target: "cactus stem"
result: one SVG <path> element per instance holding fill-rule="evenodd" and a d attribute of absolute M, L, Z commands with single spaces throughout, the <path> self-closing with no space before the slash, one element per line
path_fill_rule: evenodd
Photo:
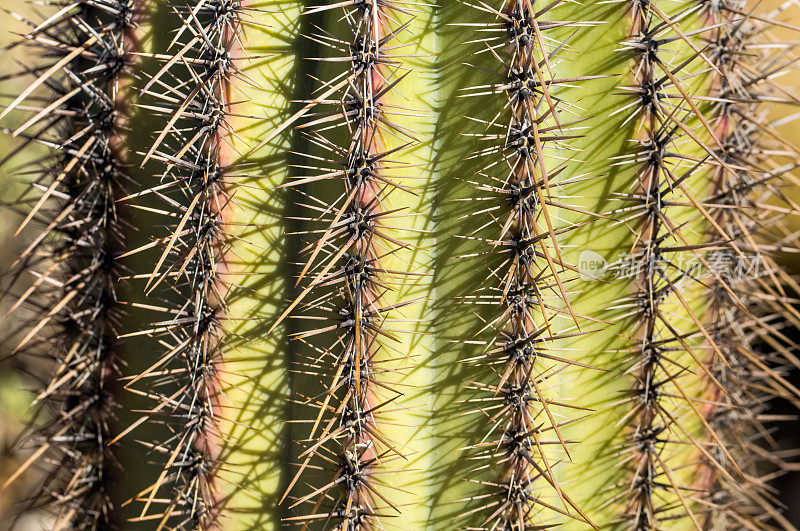
<path fill-rule="evenodd" d="M 407 74 L 402 63 L 409 22 L 399 22 L 415 4 L 373 0 L 344 5 L 310 7 L 305 13 L 337 18 L 346 29 L 346 37 L 322 30 L 305 36 L 335 55 L 313 59 L 324 69 L 342 63 L 348 68 L 333 74 L 332 80 L 322 85 L 326 94 L 311 101 L 299 113 L 307 112 L 297 131 L 321 154 L 307 154 L 309 175 L 296 176 L 284 185 L 301 195 L 307 214 L 297 218 L 306 228 L 298 233 L 309 240 L 299 251 L 307 256 L 295 281 L 302 289 L 271 329 L 288 317 L 311 324 L 290 335 L 310 348 L 297 362 L 297 373 L 322 381 L 325 388 L 314 394 L 297 393 L 297 400 L 312 413 L 310 429 L 298 456 L 300 463 L 280 501 L 292 495 L 288 508 L 300 513 L 285 519 L 288 523 L 307 525 L 315 521 L 330 522 L 344 529 L 371 529 L 379 526 L 382 519 L 402 511 L 392 500 L 392 487 L 382 478 L 395 472 L 386 465 L 407 458 L 404 448 L 385 433 L 381 419 L 402 393 L 380 376 L 400 370 L 390 359 L 395 357 L 393 342 L 407 331 L 397 328 L 404 308 L 419 300 L 394 300 L 394 293 L 405 284 L 406 273 L 387 267 L 397 253 L 410 246 L 393 235 L 401 231 L 406 208 L 391 208 L 394 195 L 414 192 L 402 183 L 409 166 L 392 161 L 397 154 L 417 142 L 413 132 L 399 124 L 394 117 L 414 111 L 394 102 L 391 93 L 398 93 Z M 314 470 L 321 485 L 299 492 L 299 479 Z"/>
<path fill-rule="evenodd" d="M 581 334 L 579 318 L 571 307 L 565 274 L 576 269 L 564 261 L 558 240 L 582 224 L 556 226 L 556 210 L 574 208 L 559 201 L 553 188 L 570 184 L 563 164 L 548 165 L 562 152 L 572 151 L 568 141 L 580 137 L 577 126 L 583 118 L 564 120 L 564 115 L 575 115 L 577 110 L 554 92 L 569 84 L 604 77 L 600 76 L 558 77 L 558 68 L 567 40 L 560 42 L 546 36 L 555 28 L 588 25 L 548 19 L 545 14 L 556 14 L 562 2 L 556 1 L 537 11 L 529 0 L 509 0 L 496 10 L 481 4 L 466 4 L 496 21 L 472 24 L 486 37 L 478 40 L 482 47 L 475 55 L 490 53 L 503 70 L 504 78 L 492 85 L 470 87 L 463 92 L 470 97 L 501 97 L 505 105 L 499 115 L 489 120 L 476 119 L 485 129 L 478 139 L 493 143 L 473 156 L 487 161 L 478 174 L 490 182 L 475 186 L 492 205 L 483 211 L 492 217 L 481 229 L 494 228 L 498 234 L 485 239 L 471 234 L 466 238 L 478 238 L 490 247 L 486 255 L 496 257 L 481 300 L 503 309 L 502 314 L 485 324 L 481 332 L 490 336 L 482 353 L 472 361 L 497 368 L 499 382 L 478 387 L 492 398 L 480 400 L 479 413 L 487 415 L 492 431 L 473 448 L 496 469 L 501 479 L 484 485 L 484 492 L 468 500 L 483 503 L 467 513 L 484 512 L 483 527 L 495 529 L 527 529 L 547 521 L 543 514 L 548 511 L 595 527 L 582 509 L 571 499 L 558 482 L 555 469 L 558 459 L 545 447 L 552 443 L 545 438 L 552 435 L 568 460 L 571 456 L 558 418 L 580 408 L 549 397 L 557 385 L 553 380 L 563 368 L 575 363 L 553 353 L 564 334 Z M 551 490 L 563 508 L 545 501 L 542 493 Z M 564 328 L 563 319 L 572 320 L 576 333 Z M 590 220 L 604 217 L 583 211 Z"/>

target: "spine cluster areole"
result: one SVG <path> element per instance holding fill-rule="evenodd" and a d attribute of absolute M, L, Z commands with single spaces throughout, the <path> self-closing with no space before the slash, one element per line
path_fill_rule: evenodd
<path fill-rule="evenodd" d="M 123 147 L 126 73 L 130 62 L 136 5 L 130 1 L 56 3 L 60 10 L 42 21 L 24 20 L 30 30 L 19 43 L 45 61 L 35 66 L 24 67 L 20 76 L 27 80 L 24 91 L 2 110 L 0 118 L 14 112 L 24 114 L 22 123 L 8 132 L 27 146 L 43 146 L 52 152 L 33 162 L 34 186 L 14 203 L 28 208 L 16 234 L 28 230 L 36 234 L 12 266 L 13 275 L 32 275 L 34 280 L 14 302 L 11 312 L 30 304 L 37 309 L 24 329 L 24 335 L 14 350 L 50 360 L 54 368 L 34 400 L 45 423 L 38 425 L 31 439 L 37 446 L 28 459 L 6 482 L 6 488 L 29 467 L 43 460 L 53 464 L 37 501 L 53 509 L 55 528 L 86 529 L 109 528 L 119 523 L 112 503 L 113 493 L 122 472 L 109 445 L 116 428 L 116 391 L 121 374 L 118 350 L 120 329 L 126 313 L 120 301 L 119 278 L 125 268 L 120 260 L 126 229 L 117 201 L 133 183 L 128 175 Z"/>
<path fill-rule="evenodd" d="M 405 449 L 384 432 L 382 416 L 401 395 L 384 377 L 401 369 L 406 354 L 392 345 L 405 333 L 401 309 L 416 301 L 396 299 L 408 273 L 386 265 L 397 262 L 395 255 L 409 245 L 402 240 L 403 208 L 392 208 L 395 195 L 413 193 L 406 182 L 413 169 L 395 160 L 397 153 L 416 142 L 412 131 L 397 121 L 408 110 L 392 96 L 402 90 L 405 73 L 402 64 L 404 41 L 411 35 L 402 19 L 413 15 L 413 3 L 371 0 L 349 4 L 308 8 L 306 15 L 320 14 L 337 21 L 344 34 L 320 30 L 306 36 L 333 54 L 317 58 L 322 70 L 341 65 L 319 89 L 322 95 L 313 95 L 298 128 L 309 147 L 301 166 L 306 172 L 284 184 L 298 192 L 300 199 L 304 262 L 298 276 L 299 293 L 273 327 L 288 316 L 304 324 L 290 338 L 304 345 L 295 363 L 295 372 L 314 379 L 314 387 L 297 389 L 296 400 L 311 412 L 307 437 L 299 441 L 298 464 L 284 496 L 293 515 L 285 521 L 307 525 L 323 521 L 325 526 L 346 529 L 371 529 L 402 512 L 392 500 L 392 487 L 386 476 L 399 472 Z M 313 486 L 305 492 L 301 487 L 303 480 Z"/>

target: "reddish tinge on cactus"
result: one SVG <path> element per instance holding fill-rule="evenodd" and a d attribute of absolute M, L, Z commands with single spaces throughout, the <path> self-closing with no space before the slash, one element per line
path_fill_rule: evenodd
<path fill-rule="evenodd" d="M 800 402 L 795 344 L 797 280 L 781 261 L 798 248 L 797 207 L 792 194 L 800 153 L 789 133 L 799 101 L 793 91 L 798 5 L 735 0 L 453 1 L 438 5 L 413 0 L 132 2 L 50 2 L 31 15 L 7 13 L 20 35 L 9 48 L 31 58 L 4 78 L 11 92 L 0 113 L 7 135 L 4 175 L 25 180 L 26 193 L 5 200 L 25 249 L 6 272 L 10 355 L 35 383 L 29 424 L 16 445 L 28 458 L 4 481 L 6 490 L 39 469 L 39 491 L 14 510 L 21 516 L 38 513 L 54 529 L 492 529 L 794 529 L 775 480 L 797 468 L 794 449 L 780 437 Z"/>

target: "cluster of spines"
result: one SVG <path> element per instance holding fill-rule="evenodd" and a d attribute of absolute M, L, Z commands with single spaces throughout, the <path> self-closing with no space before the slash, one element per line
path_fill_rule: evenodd
<path fill-rule="evenodd" d="M 578 334 L 578 318 L 571 309 L 567 285 L 576 269 L 563 261 L 559 245 L 561 235 L 581 225 L 559 223 L 558 209 L 581 211 L 560 202 L 552 192 L 582 179 L 567 176 L 565 160 L 571 157 L 569 141 L 577 137 L 578 108 L 564 101 L 557 93 L 559 88 L 600 76 L 561 78 L 557 75 L 560 52 L 567 45 L 551 35 L 553 30 L 588 24 L 557 20 L 553 15 L 564 2 L 555 1 L 541 7 L 528 0 L 507 0 L 497 10 L 482 3 L 468 4 L 492 21 L 469 24 L 481 32 L 479 56 L 492 58 L 502 70 L 502 78 L 495 83 L 467 88 L 465 95 L 487 99 L 485 107 L 503 109 L 492 119 L 474 118 L 485 126 L 478 139 L 489 146 L 474 155 L 483 164 L 478 172 L 481 182 L 474 183 L 481 197 L 476 198 L 492 217 L 479 230 L 463 237 L 483 241 L 488 249 L 480 255 L 489 260 L 487 281 L 476 297 L 500 311 L 482 326 L 482 352 L 470 361 L 489 369 L 496 380 L 476 385 L 485 396 L 468 402 L 479 405 L 477 414 L 486 415 L 491 429 L 473 447 L 481 468 L 495 471 L 495 481 L 478 481 L 481 490 L 466 501 L 475 506 L 466 512 L 466 518 L 480 517 L 470 529 L 545 529 L 564 519 L 594 526 L 559 484 L 555 468 L 563 458 L 552 448 L 561 448 L 568 458 L 569 452 L 560 428 L 571 422 L 570 413 L 584 408 L 556 398 L 554 377 L 570 365 L 587 366 L 557 354 L 559 339 Z M 485 238 L 479 233 L 491 231 Z"/>
<path fill-rule="evenodd" d="M 108 529 L 117 524 L 111 495 L 121 471 L 108 444 L 113 435 L 119 361 L 118 329 L 124 312 L 118 299 L 118 281 L 123 269 L 119 257 L 126 230 L 115 203 L 129 181 L 119 143 L 124 127 L 120 94 L 129 60 L 135 6 L 131 0 L 83 0 L 75 3 L 57 2 L 55 14 L 40 23 L 24 20 L 32 28 L 18 44 L 33 48 L 37 56 L 50 58 L 45 64 L 26 67 L 19 77 L 32 80 L 0 116 L 23 111 L 24 123 L 7 132 L 25 142 L 15 155 L 26 167 L 34 155 L 28 147 L 43 146 L 51 152 L 39 160 L 31 189 L 13 206 L 30 205 L 16 234 L 29 227 L 40 227 L 12 268 L 16 287 L 26 286 L 11 308 L 32 306 L 35 314 L 24 328 L 25 334 L 16 347 L 16 354 L 29 354 L 52 361 L 52 370 L 36 400 L 43 410 L 34 438 L 38 447 L 8 482 L 12 481 L 31 466 L 47 463 L 47 478 L 36 501 L 55 515 L 55 529 Z M 35 280 L 29 285 L 21 281 L 30 274 Z"/>
<path fill-rule="evenodd" d="M 227 316 L 225 297 L 227 286 L 221 277 L 230 243 L 226 219 L 232 197 L 227 181 L 231 170 L 222 155 L 230 129 L 227 119 L 231 111 L 230 81 L 241 76 L 235 55 L 237 34 L 241 24 L 242 7 L 237 0 L 216 0 L 171 6 L 177 22 L 169 49 L 149 54 L 164 64 L 138 91 L 155 101 L 141 107 L 166 121 L 142 159 L 142 165 L 153 159 L 159 168 L 158 183 L 123 199 L 135 208 L 164 216 L 165 235 L 155 235 L 153 241 L 125 254 L 134 255 L 156 249 L 154 270 L 138 272 L 133 276 L 146 280 L 144 292 L 151 299 L 143 306 L 162 315 L 148 329 L 126 333 L 125 337 L 144 335 L 154 338 L 162 350 L 156 362 L 139 374 L 127 378 L 126 388 L 152 400 L 154 406 L 120 436 L 125 436 L 144 422 L 162 425 L 166 437 L 157 441 L 143 441 L 162 468 L 154 482 L 135 497 L 143 507 L 135 521 L 155 521 L 159 528 L 186 529 L 207 529 L 215 526 L 223 503 L 216 480 L 219 452 L 223 436 L 220 432 L 219 374 L 225 343 L 222 328 Z"/>
<path fill-rule="evenodd" d="M 698 486 L 698 477 L 686 478 L 679 469 L 687 466 L 688 452 L 679 448 L 694 447 L 697 457 L 694 462 L 706 464 L 712 476 L 723 479 L 729 492 L 740 492 L 746 476 L 710 412 L 716 408 L 710 406 L 731 397 L 728 387 L 736 363 L 728 346 L 737 342 L 729 337 L 741 323 L 716 323 L 692 310 L 692 292 L 705 294 L 705 286 L 713 284 L 715 295 L 725 293 L 726 305 L 741 307 L 728 273 L 735 267 L 717 259 L 724 256 L 751 268 L 755 259 L 753 246 L 740 246 L 749 228 L 733 229 L 721 218 L 742 216 L 736 205 L 726 202 L 722 190 L 742 194 L 742 160 L 730 151 L 748 130 L 732 131 L 726 121 L 738 103 L 751 104 L 750 98 L 730 89 L 740 90 L 735 74 L 726 68 L 737 43 L 720 44 L 741 30 L 741 20 L 725 12 L 726 2 L 697 2 L 683 7 L 677 14 L 666 15 L 655 2 L 631 2 L 628 8 L 633 18 L 633 32 L 622 48 L 634 57 L 634 85 L 622 89 L 633 101 L 622 108 L 637 125 L 636 149 L 619 163 L 637 165 L 635 191 L 619 195 L 626 204 L 620 215 L 625 222 L 639 222 L 633 254 L 636 296 L 620 305 L 631 309 L 623 318 L 635 318 L 633 363 L 628 371 L 636 381 L 627 400 L 631 408 L 625 419 L 632 425 L 623 455 L 632 475 L 615 498 L 625 503 L 620 516 L 634 529 L 651 529 L 685 518 L 697 529 L 716 508 L 706 488 Z M 716 79 L 722 88 L 709 98 L 692 95 L 691 79 Z M 707 242 L 694 241 L 697 222 L 707 227 Z M 669 43 L 681 43 L 688 51 L 672 59 Z M 705 378 L 701 391 L 690 386 L 689 374 Z M 729 403 L 716 409 L 731 414 L 744 404 Z M 681 31 L 687 20 L 701 19 L 694 31 Z M 744 173 L 761 173 L 753 163 Z M 731 175 L 738 184 L 721 183 Z M 745 341 L 732 350 L 748 349 Z M 706 41 L 710 46 L 692 42 L 696 39 Z M 741 138 L 726 137 L 728 130 Z"/>
<path fill-rule="evenodd" d="M 709 411 L 709 421 L 746 477 L 744 481 L 736 479 L 734 466 L 718 448 L 713 457 L 726 468 L 724 472 L 710 466 L 704 479 L 711 507 L 704 520 L 704 527 L 721 528 L 755 525 L 787 526 L 778 509 L 772 506 L 771 495 L 764 479 L 775 471 L 787 468 L 787 463 L 775 447 L 763 417 L 775 397 L 781 397 L 797 403 L 798 391 L 784 377 L 788 365 L 797 361 L 790 352 L 793 345 L 783 334 L 781 323 L 796 321 L 785 287 L 785 273 L 776 266 L 769 247 L 759 243 L 788 216 L 797 216 L 796 208 L 780 196 L 780 183 L 797 165 L 797 148 L 783 139 L 775 141 L 763 132 L 773 128 L 767 120 L 768 112 L 763 103 L 794 103 L 770 87 L 767 78 L 783 70 L 792 59 L 785 46 L 778 46 L 771 36 L 772 22 L 787 6 L 766 14 L 749 12 L 745 2 L 732 0 L 713 4 L 703 1 L 704 13 L 713 24 L 720 25 L 709 40 L 709 56 L 720 72 L 714 92 L 716 130 L 722 144 L 719 155 L 729 166 L 716 168 L 713 177 L 712 201 L 721 207 L 715 213 L 715 221 L 732 240 L 728 258 L 737 253 L 747 256 L 746 274 L 734 271 L 723 275 L 709 286 L 711 321 L 714 325 L 714 340 L 724 354 L 725 360 L 712 359 L 709 366 L 722 388 L 711 388 L 714 405 Z M 781 166 L 775 157 L 770 163 L 765 156 L 767 152 L 787 160 Z M 752 49 L 769 50 L 762 45 L 767 42 L 774 51 L 752 54 Z M 790 235 L 785 247 L 796 246 L 796 239 Z M 767 206 L 769 194 L 774 198 L 772 207 Z"/>
<path fill-rule="evenodd" d="M 381 416 L 401 394 L 382 376 L 400 370 L 398 361 L 411 355 L 392 346 L 405 331 L 393 324 L 404 320 L 392 316 L 413 301 L 396 300 L 407 275 L 387 265 L 398 260 L 397 253 L 409 246 L 394 236 L 406 215 L 391 206 L 393 195 L 411 193 L 400 174 L 406 166 L 392 156 L 416 142 L 411 132 L 395 122 L 393 115 L 410 112 L 389 99 L 404 78 L 400 38 L 408 33 L 408 23 L 400 20 L 412 16 L 414 3 L 388 0 L 365 0 L 308 8 L 306 15 L 318 13 L 336 20 L 347 31 L 344 35 L 322 30 L 306 36 L 334 54 L 318 59 L 320 65 L 348 65 L 319 90 L 327 89 L 325 95 L 309 101 L 308 113 L 298 130 L 318 154 L 307 154 L 307 174 L 294 177 L 285 185 L 300 193 L 299 206 L 308 212 L 298 217 L 306 243 L 301 251 L 307 257 L 298 277 L 300 292 L 274 326 L 289 316 L 299 323 L 312 323 L 291 335 L 302 347 L 294 369 L 320 386 L 309 393 L 296 389 L 296 401 L 315 412 L 307 438 L 300 441 L 297 469 L 284 495 L 296 516 L 287 517 L 286 523 L 348 530 L 381 528 L 382 518 L 397 516 L 402 509 L 392 501 L 391 486 L 380 476 L 391 471 L 386 464 L 406 457 L 381 427 Z M 309 487 L 300 492 L 303 482 Z"/>
<path fill-rule="evenodd" d="M 624 317 L 634 317 L 634 329 L 629 333 L 635 344 L 632 364 L 628 370 L 635 382 L 627 401 L 632 406 L 625 418 L 632 425 L 623 455 L 632 473 L 620 497 L 625 503 L 622 515 L 632 529 L 653 529 L 677 518 L 689 517 L 699 527 L 689 486 L 682 483 L 672 458 L 673 443 L 690 444 L 695 435 L 683 429 L 689 404 L 694 400 L 684 389 L 680 378 L 686 376 L 684 354 L 694 361 L 692 371 L 700 371 L 704 361 L 695 352 L 701 349 L 703 323 L 695 321 L 693 330 L 685 331 L 685 322 L 675 322 L 672 306 L 679 305 L 683 312 L 691 312 L 689 294 L 698 281 L 696 271 L 682 267 L 680 259 L 703 251 L 704 245 L 691 246 L 682 232 L 686 221 L 670 213 L 689 201 L 689 186 L 695 186 L 698 173 L 707 171 L 708 153 L 692 153 L 692 148 L 705 145 L 692 121 L 700 117 L 695 100 L 687 93 L 688 66 L 697 64 L 701 54 L 691 53 L 680 56 L 673 62 L 666 49 L 670 43 L 692 40 L 678 28 L 679 21 L 691 16 L 691 9 L 669 18 L 652 2 L 632 2 L 633 30 L 623 49 L 633 57 L 633 85 L 623 89 L 633 102 L 622 108 L 629 113 L 625 122 L 636 123 L 635 150 L 623 157 L 621 164 L 636 165 L 635 191 L 625 194 L 622 200 L 627 203 L 625 220 L 637 223 L 636 243 L 630 259 L 636 262 L 634 288 L 637 292 L 628 304 L 632 309 Z M 684 164 L 695 155 L 701 162 Z"/>

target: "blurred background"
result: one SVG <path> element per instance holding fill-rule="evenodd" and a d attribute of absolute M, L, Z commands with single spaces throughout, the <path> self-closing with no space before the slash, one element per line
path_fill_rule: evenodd
<path fill-rule="evenodd" d="M 25 460 L 32 448 L 23 441 L 32 410 L 31 405 L 35 383 L 28 375 L 43 368 L 36 360 L 11 356 L 18 335 L 14 331 L 25 319 L 24 313 L 7 315 L 13 300 L 6 292 L 9 281 L 6 271 L 30 240 L 31 234 L 24 232 L 14 238 L 13 235 L 22 220 L 13 204 L 26 188 L 24 165 L 36 163 L 11 157 L 20 142 L 4 132 L 0 134 L 0 243 L 0 340 L 0 486 Z M 23 65 L 31 66 L 31 57 L 25 58 L 21 48 L 6 49 L 27 28 L 18 21 L 10 18 L 9 11 L 35 18 L 36 8 L 32 3 L 8 0 L 0 0 L 0 17 L 3 21 L 0 40 L 0 103 L 5 106 L 29 81 L 14 78 L 12 74 L 23 69 Z M 35 510 L 26 510 L 26 503 L 41 480 L 42 469 L 32 467 L 8 488 L 0 491 L 0 531 L 10 530 L 13 520 L 11 515 L 21 515 L 13 529 L 28 531 L 50 528 L 47 516 Z M 46 155 L 46 150 L 40 150 L 42 156 Z"/>

